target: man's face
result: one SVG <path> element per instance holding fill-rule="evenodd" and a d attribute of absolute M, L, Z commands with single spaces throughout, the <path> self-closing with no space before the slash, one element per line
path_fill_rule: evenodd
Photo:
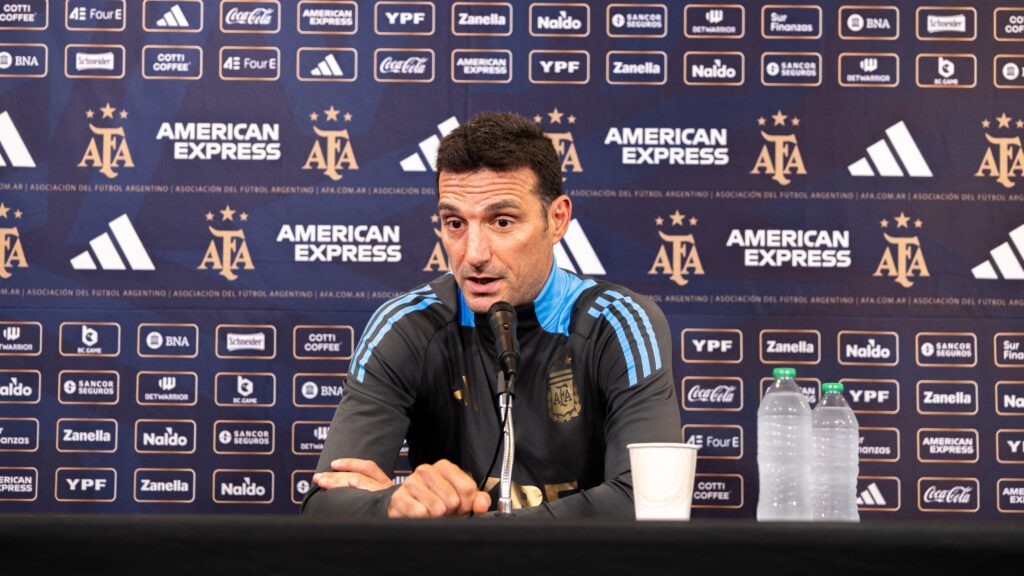
<path fill-rule="evenodd" d="M 554 244 L 560 241 L 565 232 L 571 213 L 571 203 L 564 194 L 551 203 L 545 216 L 537 189 L 537 178 L 530 168 L 524 167 L 512 171 L 498 172 L 484 169 L 469 173 L 454 174 L 442 171 L 439 178 L 439 212 L 442 224 L 442 239 L 452 271 L 470 309 L 479 313 L 486 312 L 492 304 L 502 300 L 516 306 L 532 301 L 541 290 L 552 266 Z"/>

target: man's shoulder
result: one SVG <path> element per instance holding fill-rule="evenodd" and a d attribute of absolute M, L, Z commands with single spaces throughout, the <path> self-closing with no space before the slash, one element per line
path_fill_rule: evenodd
<path fill-rule="evenodd" d="M 621 285 L 608 281 L 595 279 L 595 283 L 580 295 L 574 308 L 574 331 L 589 339 L 602 331 L 632 324 L 639 326 L 650 327 L 653 320 L 660 320 L 664 316 L 659 306 L 648 297 Z"/>
<path fill-rule="evenodd" d="M 455 280 L 451 274 L 446 274 L 396 296 L 380 305 L 374 313 L 367 325 L 367 330 L 382 324 L 398 325 L 406 329 L 413 326 L 438 329 L 449 323 L 456 317 L 458 310 L 458 298 Z"/>

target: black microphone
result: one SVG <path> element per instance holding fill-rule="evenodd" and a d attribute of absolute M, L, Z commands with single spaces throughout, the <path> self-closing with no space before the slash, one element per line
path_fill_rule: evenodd
<path fill-rule="evenodd" d="M 501 369 L 507 382 L 517 371 L 517 367 L 520 356 L 518 340 L 516 335 L 517 325 L 517 318 L 514 308 L 508 302 L 500 301 L 493 304 L 488 311 L 488 321 L 495 339 L 495 348 Z"/>

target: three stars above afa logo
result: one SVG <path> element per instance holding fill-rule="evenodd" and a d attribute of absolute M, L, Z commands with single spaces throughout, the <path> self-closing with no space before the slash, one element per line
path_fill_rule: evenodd
<path fill-rule="evenodd" d="M 574 142 L 573 134 L 567 127 L 576 124 L 577 117 L 571 114 L 567 116 L 556 107 L 550 112 L 543 115 L 539 113 L 533 117 L 534 122 L 543 125 L 546 116 L 548 126 L 545 130 L 545 134 L 551 141 L 559 157 L 560 164 L 563 175 L 570 172 L 575 173 L 582 173 L 583 169 Z M 554 132 L 556 123 L 558 127 L 558 132 Z"/>
<path fill-rule="evenodd" d="M 322 172 L 333 181 L 339 181 L 342 177 L 341 171 L 347 170 L 355 170 L 359 168 L 352 146 L 348 130 L 344 129 L 322 128 L 316 124 L 335 126 L 339 119 L 341 112 L 332 105 L 327 109 L 323 111 L 323 118 L 315 111 L 309 114 L 309 118 L 313 124 L 313 130 L 317 137 L 302 168 L 304 170 L 314 169 Z M 345 123 L 351 122 L 353 116 L 349 111 L 340 116 Z"/>
<path fill-rule="evenodd" d="M 675 232 L 675 228 L 688 226 L 692 230 L 688 233 L 667 233 L 661 228 L 665 225 L 665 218 L 659 216 L 655 219 L 655 223 L 658 228 L 658 235 L 662 242 L 655 259 L 647 275 L 667 275 L 670 280 L 679 286 L 685 286 L 690 282 L 686 277 L 690 275 L 704 275 L 704 271 L 697 248 L 695 236 L 692 231 L 699 223 L 698 217 L 692 216 L 688 218 L 677 209 L 668 216 L 669 222 L 667 226 L 671 232 Z"/>
<path fill-rule="evenodd" d="M 999 116 L 994 118 L 995 125 L 987 118 L 981 121 L 981 125 L 985 132 L 985 138 L 989 143 L 975 177 L 994 177 L 997 182 L 1006 188 L 1011 188 L 1016 184 L 1014 177 L 1024 177 L 1024 150 L 1019 132 L 1024 129 L 1024 117 L 1019 118 L 1015 121 L 1004 112 Z M 1014 136 L 1004 136 L 1005 131 L 1017 130 L 1018 134 Z M 994 136 L 991 132 L 998 133 Z"/>
<path fill-rule="evenodd" d="M 253 270 L 254 266 L 245 237 L 244 229 L 222 228 L 215 228 L 213 224 L 216 219 L 213 212 L 206 212 L 205 217 L 206 222 L 212 223 L 207 226 L 212 237 L 204 256 L 198 267 L 199 270 L 218 270 L 220 275 L 230 281 L 237 280 L 236 270 Z M 229 226 L 227 222 L 235 223 L 236 214 L 240 223 L 248 222 L 249 217 L 246 212 L 238 213 L 227 204 L 224 209 L 219 210 L 221 226 Z"/>
<path fill-rule="evenodd" d="M 81 168 L 95 168 L 103 175 L 109 179 L 115 179 L 119 173 L 114 169 L 123 168 L 134 168 L 134 164 L 128 144 L 124 126 L 97 126 L 97 124 L 112 124 L 123 123 L 128 117 L 128 112 L 125 108 L 118 112 L 116 108 L 107 103 L 97 110 L 102 114 L 97 118 L 94 110 L 88 109 L 85 114 L 92 137 L 90 139 L 83 157 L 77 166 Z"/>
<path fill-rule="evenodd" d="M 11 213 L 11 208 L 0 201 L 0 279 L 6 279 L 12 276 L 11 270 L 15 268 L 27 268 L 28 265 L 20 238 L 18 227 L 9 225 L 9 220 L 13 215 L 13 220 L 20 220 L 24 213 L 20 210 L 15 210 Z"/>
<path fill-rule="evenodd" d="M 798 117 L 785 115 L 780 110 L 770 117 L 772 121 L 770 127 L 767 119 L 763 116 L 758 118 L 757 123 L 764 142 L 751 173 L 769 175 L 782 186 L 791 184 L 790 175 L 807 175 L 807 173 L 794 129 L 801 125 L 801 121 Z M 787 119 L 789 123 L 787 128 Z"/>
<path fill-rule="evenodd" d="M 923 278 L 930 277 L 919 237 L 914 231 L 923 228 L 923 222 L 920 218 L 914 219 L 911 225 L 911 218 L 901 211 L 900 215 L 893 218 L 894 228 L 894 234 L 890 234 L 890 220 L 883 218 L 880 222 L 880 226 L 884 230 L 883 235 L 888 245 L 885 250 L 873 277 L 888 277 L 904 288 L 911 288 L 914 284 L 912 278 L 916 276 Z M 905 229 L 901 236 L 901 229 Z"/>

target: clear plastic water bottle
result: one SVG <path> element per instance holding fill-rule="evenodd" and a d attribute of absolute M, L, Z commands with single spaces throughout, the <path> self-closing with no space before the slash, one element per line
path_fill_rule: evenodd
<path fill-rule="evenodd" d="M 843 396 L 843 383 L 827 383 L 822 386 L 822 399 L 813 411 L 812 508 L 814 521 L 834 521 L 859 522 L 856 491 L 859 468 L 859 425 L 855 415 Z"/>
<path fill-rule="evenodd" d="M 758 521 L 809 521 L 812 517 L 810 483 L 811 446 L 812 434 L 811 411 L 808 401 L 794 380 L 797 371 L 793 368 L 777 368 L 772 372 L 775 380 L 766 393 L 758 410 L 758 463 L 760 487 L 757 514 Z"/>

